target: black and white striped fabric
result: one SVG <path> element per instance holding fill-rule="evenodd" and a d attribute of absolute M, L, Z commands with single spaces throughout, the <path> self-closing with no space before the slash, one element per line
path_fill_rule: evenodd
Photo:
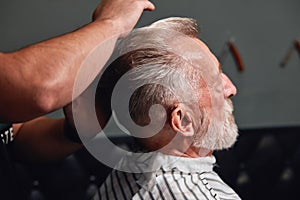
<path fill-rule="evenodd" d="M 235 200 L 240 198 L 228 185 L 224 183 L 218 175 L 212 170 L 215 163 L 215 157 L 188 158 L 172 156 L 158 153 L 148 153 L 133 162 L 127 157 L 121 161 L 122 165 L 127 164 L 125 172 L 120 170 L 113 170 L 99 189 L 99 194 L 95 195 L 93 200 L 111 200 L 115 199 L 120 200 L 171 200 L 175 199 L 182 200 L 215 200 L 222 199 Z M 153 171 L 149 173 L 149 170 L 144 173 L 130 173 L 127 169 L 132 169 L 136 167 L 142 166 L 140 162 L 144 160 L 143 166 L 149 166 Z"/>

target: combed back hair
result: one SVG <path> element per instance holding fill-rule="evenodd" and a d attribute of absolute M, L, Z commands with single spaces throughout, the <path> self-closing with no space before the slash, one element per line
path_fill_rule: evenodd
<path fill-rule="evenodd" d="M 176 31 L 181 33 L 187 36 L 194 38 L 198 38 L 199 36 L 199 28 L 197 24 L 196 20 L 190 18 L 172 17 L 164 19 L 163 19 L 153 23 L 148 27 L 157 28 L 162 28 Z"/>
<path fill-rule="evenodd" d="M 171 51 L 173 49 L 168 47 L 169 36 L 158 30 L 163 29 L 174 31 L 179 31 L 180 33 L 193 38 L 198 36 L 197 25 L 194 19 L 186 18 L 167 18 L 154 23 L 148 27 L 139 29 L 131 35 L 130 35 L 120 43 L 122 55 L 109 65 L 102 75 L 97 87 L 96 98 L 96 108 L 98 116 L 105 122 L 102 125 L 106 123 L 111 115 L 111 97 L 115 86 L 120 79 L 125 73 L 129 73 L 131 78 L 129 81 L 139 83 L 143 86 L 136 89 L 132 95 L 129 102 L 129 112 L 134 122 L 140 125 L 147 125 L 150 121 L 148 114 L 150 107 L 155 104 L 159 104 L 163 106 L 168 114 L 171 110 L 175 103 L 181 101 L 185 98 L 185 102 L 190 102 L 192 98 L 196 102 L 195 90 L 199 88 L 199 79 L 200 75 L 197 69 L 179 55 Z M 157 82 L 165 83 L 165 85 L 159 84 Z M 164 116 L 156 116 L 161 119 Z M 124 50 L 124 47 L 129 49 Z"/>
<path fill-rule="evenodd" d="M 169 17 L 171 18 L 161 19 L 146 27 L 140 28 L 133 31 L 125 38 L 122 41 L 118 47 L 120 55 L 121 55 L 133 50 L 145 48 L 158 48 L 172 50 L 170 43 L 174 42 L 177 38 L 183 36 L 193 38 L 198 38 L 199 35 L 198 26 L 195 20 L 191 18 Z"/>

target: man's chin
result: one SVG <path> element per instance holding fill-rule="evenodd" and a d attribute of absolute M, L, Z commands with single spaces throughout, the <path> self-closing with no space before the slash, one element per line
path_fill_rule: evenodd
<path fill-rule="evenodd" d="M 216 146 L 215 150 L 221 150 L 231 148 L 235 143 L 237 139 L 238 135 L 238 129 L 236 124 L 235 123 L 230 125 L 231 128 L 225 128 L 223 136 L 219 138 L 219 141 L 217 145 Z"/>

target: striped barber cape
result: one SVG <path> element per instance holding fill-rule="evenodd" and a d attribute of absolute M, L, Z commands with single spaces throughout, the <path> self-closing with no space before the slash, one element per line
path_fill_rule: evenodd
<path fill-rule="evenodd" d="M 97 200 L 101 199 L 106 200 L 163 200 L 215 200 L 222 199 L 235 200 L 240 198 L 228 185 L 223 182 L 216 172 L 212 171 L 216 161 L 214 156 L 208 157 L 190 158 L 167 155 L 155 152 L 153 153 L 141 153 L 143 154 L 130 153 L 122 159 L 117 167 L 111 173 L 103 184 L 99 187 L 99 194 L 95 195 L 93 199 Z"/>

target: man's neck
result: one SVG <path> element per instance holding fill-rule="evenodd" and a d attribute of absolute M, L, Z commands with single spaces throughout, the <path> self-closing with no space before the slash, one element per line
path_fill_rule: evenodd
<path fill-rule="evenodd" d="M 164 154 L 182 157 L 195 158 L 202 157 L 211 156 L 213 151 L 208 149 L 193 146 L 193 138 L 191 137 L 181 137 L 178 134 L 175 138 L 173 134 L 168 134 L 168 132 L 163 132 L 159 134 L 158 134 L 151 138 L 148 138 L 144 140 L 140 140 L 141 143 L 144 149 L 146 149 L 150 151 L 156 151 L 160 152 Z"/>
<path fill-rule="evenodd" d="M 194 147 L 190 147 L 185 151 L 183 152 L 177 149 L 171 149 L 164 151 L 160 152 L 162 153 L 170 155 L 182 157 L 195 158 L 201 157 L 212 156 L 213 151 L 211 150 L 206 149 L 202 148 Z"/>

